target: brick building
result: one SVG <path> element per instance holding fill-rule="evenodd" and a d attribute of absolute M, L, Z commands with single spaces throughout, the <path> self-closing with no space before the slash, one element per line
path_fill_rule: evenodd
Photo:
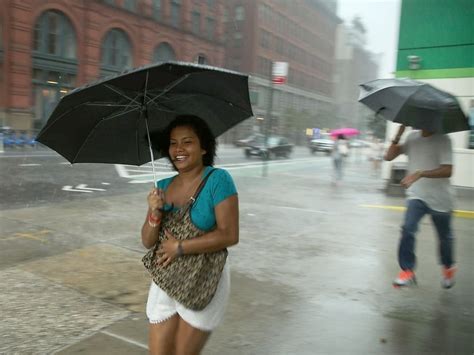
<path fill-rule="evenodd" d="M 224 67 L 225 59 L 223 12 L 224 14 L 224 0 L 12 0 L 0 0 L 0 125 L 24 130 L 37 129 L 42 126 L 61 96 L 75 87 L 122 70 L 164 60 L 178 60 L 203 63 Z"/>
<path fill-rule="evenodd" d="M 226 0 L 226 67 L 235 70 L 252 74 L 250 81 L 251 94 L 255 116 L 260 118 L 266 115 L 269 93 L 269 78 L 272 61 L 283 61 L 289 63 L 288 84 L 275 86 L 272 115 L 275 131 L 284 126 L 282 119 L 286 110 L 306 111 L 314 115 L 319 112 L 331 110 L 333 89 L 333 75 L 335 59 L 336 28 L 341 21 L 336 15 L 336 1 L 306 0 Z M 256 122 L 247 122 L 247 134 L 258 126 Z M 291 136 L 292 132 L 279 132 Z"/>
<path fill-rule="evenodd" d="M 367 131 L 367 115 L 373 116 L 373 112 L 363 105 L 358 102 L 359 92 L 359 84 L 378 78 L 378 66 L 379 56 L 373 53 L 366 48 L 367 32 L 359 17 L 355 17 L 351 23 L 339 25 L 337 29 L 335 79 L 334 96 L 336 117 L 342 126 L 358 128 L 361 131 Z"/>

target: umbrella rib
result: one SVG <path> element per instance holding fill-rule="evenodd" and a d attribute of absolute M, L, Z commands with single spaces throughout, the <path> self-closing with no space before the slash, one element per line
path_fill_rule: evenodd
<path fill-rule="evenodd" d="M 127 111 L 123 111 L 116 113 L 115 113 L 110 116 L 103 117 L 99 122 L 106 121 L 112 119 L 113 119 L 120 116 L 134 111 L 139 109 L 139 107 L 136 107 Z"/>
<path fill-rule="evenodd" d="M 141 104 L 137 102 L 136 99 L 134 99 L 128 96 L 123 92 L 117 88 L 114 87 L 110 85 L 104 84 L 105 87 L 115 92 L 120 95 L 121 95 L 129 100 L 138 104 L 139 105 Z"/>
<path fill-rule="evenodd" d="M 203 93 L 198 94 L 204 96 L 205 96 L 221 101 L 222 101 L 245 112 L 249 113 L 249 111 L 229 101 L 222 99 L 214 97 L 214 96 Z M 166 102 L 178 101 L 182 99 L 183 98 L 169 98 Z M 147 103 L 152 103 L 158 107 L 159 108 L 160 108 L 159 104 L 154 102 L 152 100 Z M 187 93 L 188 97 L 198 96 L 197 94 L 188 94 Z M 160 102 L 161 105 L 164 102 Z M 174 112 L 174 110 L 172 111 L 168 111 L 170 112 Z"/>
<path fill-rule="evenodd" d="M 54 125 L 54 124 L 64 116 L 69 114 L 82 106 L 94 106 L 94 103 L 90 102 L 86 102 L 77 105 L 68 110 L 55 119 L 54 121 L 47 125 L 44 129 L 47 129 Z M 115 105 L 118 107 L 121 105 Z M 129 105 L 125 106 L 128 107 Z M 139 107 L 134 108 L 135 109 Z M 110 104 L 109 106 L 111 106 Z"/>
<path fill-rule="evenodd" d="M 125 107 L 124 111 L 126 111 L 129 106 L 131 106 L 132 103 L 136 103 L 139 107 L 143 106 L 136 100 L 140 95 L 141 94 L 137 94 L 135 98 L 132 98 L 128 96 L 122 91 L 110 85 L 104 84 L 104 86 L 113 91 L 126 98 L 130 101 L 126 107 Z"/>
<path fill-rule="evenodd" d="M 395 119 L 398 115 L 402 109 L 411 97 L 418 92 L 423 85 L 424 84 L 420 85 L 419 85 L 414 92 L 409 95 L 405 101 L 399 108 L 395 115 L 393 116 L 394 118 Z M 394 120 L 393 122 L 395 122 Z"/>
<path fill-rule="evenodd" d="M 147 103 L 153 103 L 153 101 L 160 97 L 168 92 L 176 86 L 188 78 L 189 78 L 190 74 L 187 74 L 181 78 L 180 79 L 173 82 L 165 88 L 164 88 L 163 92 L 159 94 L 149 102 Z"/>
<path fill-rule="evenodd" d="M 84 103 L 84 105 L 89 106 L 93 106 L 110 107 L 130 107 L 130 104 L 123 104 L 123 105 L 108 103 Z"/>
<path fill-rule="evenodd" d="M 133 111 L 137 109 L 135 108 L 126 112 L 122 112 L 113 116 L 109 116 L 101 119 L 94 127 L 89 133 L 86 138 L 83 142 L 80 147 L 77 151 L 74 157 L 71 162 L 72 163 L 74 163 L 84 147 L 86 146 L 86 144 L 89 140 L 89 139 L 95 131 L 98 126 L 103 122 L 105 121 L 119 116 Z"/>

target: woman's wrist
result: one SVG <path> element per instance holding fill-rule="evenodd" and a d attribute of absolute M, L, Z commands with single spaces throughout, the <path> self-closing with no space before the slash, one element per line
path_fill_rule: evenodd
<path fill-rule="evenodd" d="M 161 220 L 161 215 L 160 217 L 156 217 L 151 211 L 148 215 L 148 223 L 150 227 L 154 228 L 158 226 L 160 224 Z"/>
<path fill-rule="evenodd" d="M 149 214 L 153 215 L 153 217 L 158 218 L 160 219 L 162 216 L 162 211 L 161 213 L 160 209 L 151 209 L 150 207 Z"/>

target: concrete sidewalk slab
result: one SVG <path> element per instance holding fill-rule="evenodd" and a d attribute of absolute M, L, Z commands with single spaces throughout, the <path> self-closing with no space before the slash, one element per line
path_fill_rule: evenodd
<path fill-rule="evenodd" d="M 3 285 L 0 294 L 1 315 L 0 332 L 0 353 L 11 354 L 19 354 L 51 353 L 57 349 L 95 333 L 100 329 L 128 316 L 130 312 L 124 309 L 99 300 L 95 298 L 28 272 L 14 268 L 0 269 L 0 284 Z"/>
<path fill-rule="evenodd" d="M 57 283 L 77 290 L 85 294 L 93 296 L 103 301 L 124 307 L 130 311 L 143 312 L 150 281 L 148 273 L 144 268 L 141 262 L 141 254 L 111 245 L 103 244 L 89 246 L 59 255 L 45 258 L 21 265 L 22 269 Z"/>

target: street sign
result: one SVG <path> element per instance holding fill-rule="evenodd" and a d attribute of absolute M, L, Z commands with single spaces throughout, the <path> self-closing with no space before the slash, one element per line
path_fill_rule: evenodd
<path fill-rule="evenodd" d="M 288 70 L 288 62 L 273 62 L 272 71 L 272 82 L 275 84 L 285 84 L 287 80 Z"/>

